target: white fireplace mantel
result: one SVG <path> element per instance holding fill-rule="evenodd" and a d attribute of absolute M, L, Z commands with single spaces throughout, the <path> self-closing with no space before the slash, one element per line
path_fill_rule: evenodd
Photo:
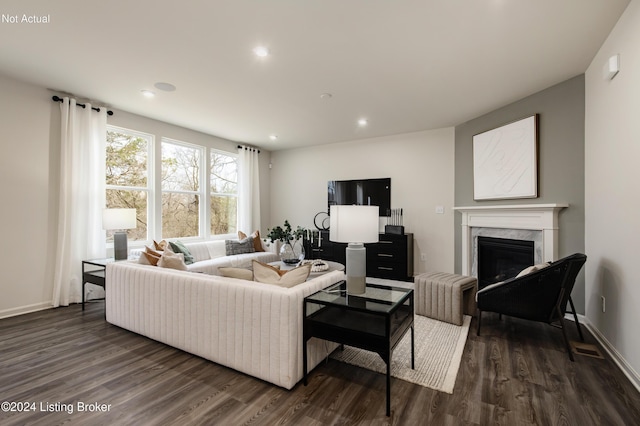
<path fill-rule="evenodd" d="M 537 230 L 542 232 L 542 261 L 552 261 L 557 259 L 558 249 L 558 212 L 562 209 L 570 206 L 565 203 L 551 204 L 501 205 L 485 206 L 453 207 L 462 214 L 462 275 L 470 275 L 472 263 L 473 243 L 471 229 L 477 227 L 492 228 L 515 229 Z"/>

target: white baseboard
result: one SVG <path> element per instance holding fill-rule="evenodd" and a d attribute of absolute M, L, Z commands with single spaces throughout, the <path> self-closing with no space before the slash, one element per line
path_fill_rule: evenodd
<path fill-rule="evenodd" d="M 5 318 L 11 317 L 24 314 L 38 311 L 52 308 L 53 306 L 51 301 L 46 301 L 48 302 L 43 302 L 25 306 L 14 308 L 7 309 L 0 311 L 0 319 Z"/>
<path fill-rule="evenodd" d="M 631 382 L 640 393 L 640 375 L 634 369 L 618 351 L 594 325 L 584 315 L 578 314 L 578 319 L 582 325 L 586 327 L 596 339 L 614 362 Z M 574 321 L 572 314 L 566 314 L 564 319 Z"/>

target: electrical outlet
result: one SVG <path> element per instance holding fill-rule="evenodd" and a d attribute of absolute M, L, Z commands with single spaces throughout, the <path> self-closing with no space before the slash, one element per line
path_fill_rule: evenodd
<path fill-rule="evenodd" d="M 605 296 L 601 296 L 602 307 L 602 311 L 604 314 L 606 306 L 606 301 Z"/>
<path fill-rule="evenodd" d="M 421 261 L 426 261 L 426 255 L 427 254 L 423 253 L 421 255 Z"/>

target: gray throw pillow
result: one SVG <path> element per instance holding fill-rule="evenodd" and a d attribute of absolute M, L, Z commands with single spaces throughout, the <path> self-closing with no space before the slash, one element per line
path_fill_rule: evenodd
<path fill-rule="evenodd" d="M 248 237 L 240 241 L 236 240 L 225 240 L 225 248 L 227 256 L 240 254 L 251 253 L 255 252 L 254 242 L 252 237 Z"/>

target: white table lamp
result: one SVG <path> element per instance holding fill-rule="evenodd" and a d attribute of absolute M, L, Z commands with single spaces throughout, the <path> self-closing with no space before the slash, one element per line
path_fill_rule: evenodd
<path fill-rule="evenodd" d="M 346 253 L 347 294 L 364 294 L 366 286 L 366 249 L 363 243 L 373 243 L 379 241 L 379 206 L 339 205 L 332 205 L 330 209 L 330 241 L 348 243 Z"/>
<path fill-rule="evenodd" d="M 114 260 L 124 260 L 128 258 L 127 235 L 126 231 L 122 230 L 136 228 L 136 209 L 130 208 L 112 208 L 112 209 L 103 209 L 103 229 L 108 230 L 119 230 L 113 234 L 114 238 Z"/>

